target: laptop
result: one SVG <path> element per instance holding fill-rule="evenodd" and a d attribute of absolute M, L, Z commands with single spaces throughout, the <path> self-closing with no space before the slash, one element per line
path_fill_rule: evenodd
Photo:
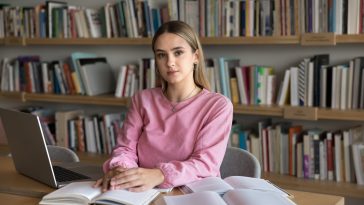
<path fill-rule="evenodd" d="M 103 176 L 102 167 L 98 166 L 84 164 L 80 162 L 70 163 L 59 163 L 52 165 L 47 148 L 44 134 L 41 127 L 41 123 L 39 117 L 33 114 L 0 108 L 0 123 L 2 122 L 3 126 L 16 170 L 20 173 L 55 188 L 58 188 L 75 181 L 96 180 Z"/>

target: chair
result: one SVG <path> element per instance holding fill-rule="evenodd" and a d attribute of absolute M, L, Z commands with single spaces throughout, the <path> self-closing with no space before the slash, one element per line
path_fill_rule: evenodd
<path fill-rule="evenodd" d="M 51 161 L 56 162 L 79 162 L 79 158 L 75 152 L 68 148 L 62 147 L 61 146 L 47 145 L 48 152 L 50 157 Z"/>
<path fill-rule="evenodd" d="M 260 178 L 261 173 L 261 169 L 260 164 L 256 157 L 247 151 L 239 148 L 233 147 L 228 147 L 225 154 L 220 170 L 221 174 L 221 177 L 224 178 L 230 176 L 244 176 L 251 177 Z"/>

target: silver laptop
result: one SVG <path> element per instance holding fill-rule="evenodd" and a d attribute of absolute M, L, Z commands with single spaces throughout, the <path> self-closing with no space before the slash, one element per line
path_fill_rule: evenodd
<path fill-rule="evenodd" d="M 18 172 L 22 174 L 44 183 L 52 187 L 57 188 L 61 187 L 73 181 L 94 180 L 99 179 L 103 174 L 101 166 L 87 165 L 79 162 L 73 163 L 67 163 L 52 165 L 48 152 L 43 132 L 41 126 L 39 117 L 32 114 L 0 108 L 0 123 L 2 122 L 7 138 L 15 167 Z"/>

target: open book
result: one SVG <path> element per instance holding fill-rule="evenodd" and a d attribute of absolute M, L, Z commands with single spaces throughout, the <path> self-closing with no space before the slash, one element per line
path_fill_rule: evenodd
<path fill-rule="evenodd" d="M 165 196 L 164 200 L 167 205 L 197 204 L 203 204 L 216 205 L 214 204 L 243 205 L 268 204 L 273 205 L 289 205 L 296 204 L 288 198 L 294 197 L 268 181 L 263 179 L 238 176 L 231 176 L 223 179 L 216 177 L 210 177 L 184 185 L 181 189 L 186 195 L 172 196 Z"/>
<path fill-rule="evenodd" d="M 92 186 L 95 182 L 74 182 L 63 187 L 55 191 L 44 196 L 39 204 L 42 205 L 50 205 L 71 204 L 76 205 L 99 204 L 103 204 L 107 205 L 111 204 L 116 205 L 116 204 L 135 205 L 145 205 L 150 203 L 159 193 L 159 190 L 153 189 L 143 192 L 131 192 L 124 190 L 113 190 L 102 193 L 100 188 L 93 188 Z"/>

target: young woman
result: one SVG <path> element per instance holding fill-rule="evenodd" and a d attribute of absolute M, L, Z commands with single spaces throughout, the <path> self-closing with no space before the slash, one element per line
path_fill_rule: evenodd
<path fill-rule="evenodd" d="M 188 24 L 178 21 L 172 21 L 162 25 L 156 33 L 152 42 L 152 47 L 154 52 L 157 74 L 163 83 L 161 87 L 143 90 L 132 96 L 131 104 L 117 140 L 117 145 L 113 150 L 111 158 L 104 163 L 105 176 L 95 183 L 95 187 L 101 186 L 103 191 L 110 189 L 127 189 L 131 191 L 144 191 L 154 187 L 167 188 L 182 185 L 206 177 L 220 175 L 219 169 L 225 152 L 232 122 L 233 108 L 230 100 L 220 94 L 209 92 L 209 85 L 206 79 L 203 52 L 198 37 Z"/>

